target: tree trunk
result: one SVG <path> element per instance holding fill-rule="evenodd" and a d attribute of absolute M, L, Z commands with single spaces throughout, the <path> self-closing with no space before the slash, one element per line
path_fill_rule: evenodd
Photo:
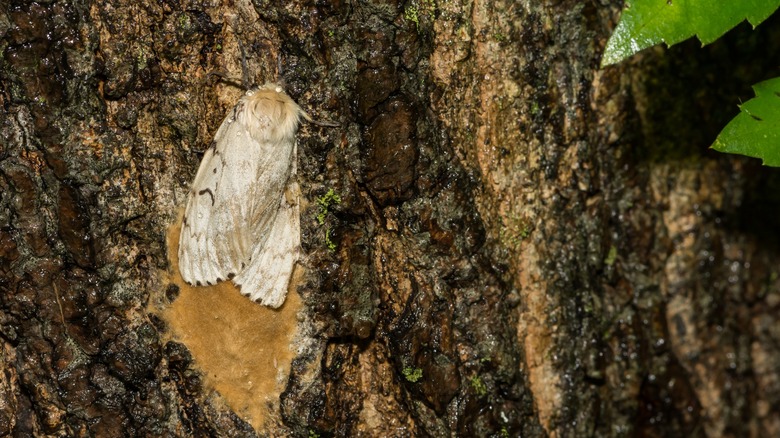
<path fill-rule="evenodd" d="M 299 1 L 237 0 L 233 2 L 82 1 L 0 4 L 0 103 L 2 107 L 0 155 L 0 436 L 775 436 L 780 434 L 780 282 L 777 275 L 780 175 L 751 161 L 706 150 L 753 83 L 765 78 L 778 55 L 777 18 L 753 32 L 745 24 L 704 50 L 694 40 L 669 50 L 654 48 L 616 67 L 598 70 L 601 52 L 622 6 L 622 1 Z M 276 312 L 244 299 L 230 283 L 190 288 L 177 276 L 176 247 L 181 210 L 201 155 L 241 91 L 230 79 L 245 76 L 257 83 L 278 81 L 314 119 L 339 121 L 339 128 L 305 125 L 298 134 L 298 181 L 302 190 L 303 257 L 284 306 Z"/>

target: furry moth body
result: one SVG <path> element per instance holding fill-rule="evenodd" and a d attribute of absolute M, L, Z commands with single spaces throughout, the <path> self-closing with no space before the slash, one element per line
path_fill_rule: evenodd
<path fill-rule="evenodd" d="M 295 179 L 297 168 L 297 150 L 295 135 L 301 118 L 311 119 L 277 84 L 266 84 L 245 94 L 222 123 L 211 146 L 205 153 L 189 193 L 179 243 L 179 269 L 184 280 L 190 284 L 211 285 L 229 278 L 252 300 L 276 308 L 284 302 L 290 278 L 300 250 L 300 216 L 298 200 L 299 191 Z"/>

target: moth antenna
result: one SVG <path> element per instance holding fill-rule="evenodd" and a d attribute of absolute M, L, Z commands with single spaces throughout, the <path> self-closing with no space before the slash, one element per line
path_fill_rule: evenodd
<path fill-rule="evenodd" d="M 220 81 L 245 91 L 249 89 L 251 86 L 248 79 L 248 71 L 244 46 L 239 36 L 238 30 L 235 24 L 236 18 L 232 14 L 225 17 L 225 24 L 232 29 L 241 53 L 242 78 L 231 77 L 226 70 L 215 70 L 208 73 L 205 78 L 204 82 L 208 82 L 214 76 L 218 77 Z"/>
<path fill-rule="evenodd" d="M 236 37 L 239 47 L 241 54 L 241 58 L 242 76 L 241 83 L 244 90 L 248 90 L 254 85 L 250 82 L 249 77 L 248 69 L 246 59 L 246 54 L 243 43 L 242 44 L 241 38 L 237 35 Z"/>
<path fill-rule="evenodd" d="M 312 116 L 305 111 L 301 110 L 300 114 L 306 121 L 317 126 L 324 127 L 338 127 L 341 125 L 339 123 L 331 121 L 322 121 L 312 118 Z M 286 88 L 286 86 L 282 71 L 283 67 L 281 49 L 279 55 L 277 58 L 277 69 L 278 85 L 284 89 Z"/>
<path fill-rule="evenodd" d="M 307 120 L 307 122 L 311 123 L 317 126 L 324 127 L 340 127 L 341 125 L 337 122 L 325 120 L 315 120 L 311 118 L 312 117 L 307 114 L 308 113 L 302 112 L 303 117 Z"/>
<path fill-rule="evenodd" d="M 208 73 L 204 82 L 208 82 L 214 76 L 218 77 L 221 81 L 238 88 L 246 89 L 243 85 L 242 79 L 235 78 L 231 77 L 226 71 L 222 70 L 213 71 Z"/>
<path fill-rule="evenodd" d="M 277 83 L 284 89 L 286 89 L 286 83 L 283 74 L 282 52 L 280 49 L 277 59 L 277 72 L 276 70 Z M 303 116 L 308 120 L 310 120 L 310 116 L 309 118 L 308 115 Z"/>

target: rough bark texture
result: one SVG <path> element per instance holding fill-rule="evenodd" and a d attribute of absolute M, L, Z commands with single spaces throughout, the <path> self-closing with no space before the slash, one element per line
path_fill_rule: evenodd
<path fill-rule="evenodd" d="M 778 54 L 777 18 L 753 32 L 745 25 L 703 50 L 693 41 L 669 50 L 653 49 L 620 66 L 598 71 L 599 54 L 618 16 L 621 1 L 316 1 L 45 1 L 0 3 L 0 365 L 0 436 L 459 436 L 780 436 L 780 297 L 779 262 L 780 174 L 750 161 L 705 150 L 740 98 L 750 98 L 749 84 L 767 77 Z M 208 388 L 186 345 L 169 338 L 169 326 L 149 309 L 176 300 L 177 288 L 167 284 L 166 230 L 174 221 L 202 152 L 240 91 L 208 74 L 242 75 L 242 51 L 247 56 L 243 68 L 255 82 L 284 79 L 289 93 L 316 118 L 340 121 L 339 129 L 304 127 L 299 136 L 299 177 L 308 206 L 303 213 L 305 264 L 303 332 L 308 340 L 294 361 L 274 417 L 257 432 Z M 331 190 L 342 199 L 324 209 L 315 200 Z"/>

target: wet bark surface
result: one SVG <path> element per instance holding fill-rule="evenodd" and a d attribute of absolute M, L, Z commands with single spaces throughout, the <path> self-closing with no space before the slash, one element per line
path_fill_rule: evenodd
<path fill-rule="evenodd" d="M 771 76 L 778 49 L 776 17 L 752 32 L 744 25 L 704 50 L 694 40 L 668 50 L 654 48 L 621 65 L 598 70 L 599 55 L 619 15 L 620 2 L 334 1 L 154 2 L 11 2 L 0 6 L 0 306 L 0 436 L 770 436 L 780 434 L 780 283 L 777 276 L 780 174 L 746 159 L 720 155 L 706 149 L 739 102 L 751 97 L 749 85 Z M 316 119 L 339 121 L 339 128 L 303 127 L 299 134 L 299 181 L 306 204 L 302 214 L 304 261 L 302 332 L 308 340 L 299 349 L 273 419 L 256 431 L 209 388 L 185 344 L 169 338 L 169 326 L 150 309 L 176 300 L 177 288 L 167 284 L 166 230 L 174 222 L 202 152 L 241 90 L 212 74 L 261 82 L 283 81 L 289 94 Z"/>

